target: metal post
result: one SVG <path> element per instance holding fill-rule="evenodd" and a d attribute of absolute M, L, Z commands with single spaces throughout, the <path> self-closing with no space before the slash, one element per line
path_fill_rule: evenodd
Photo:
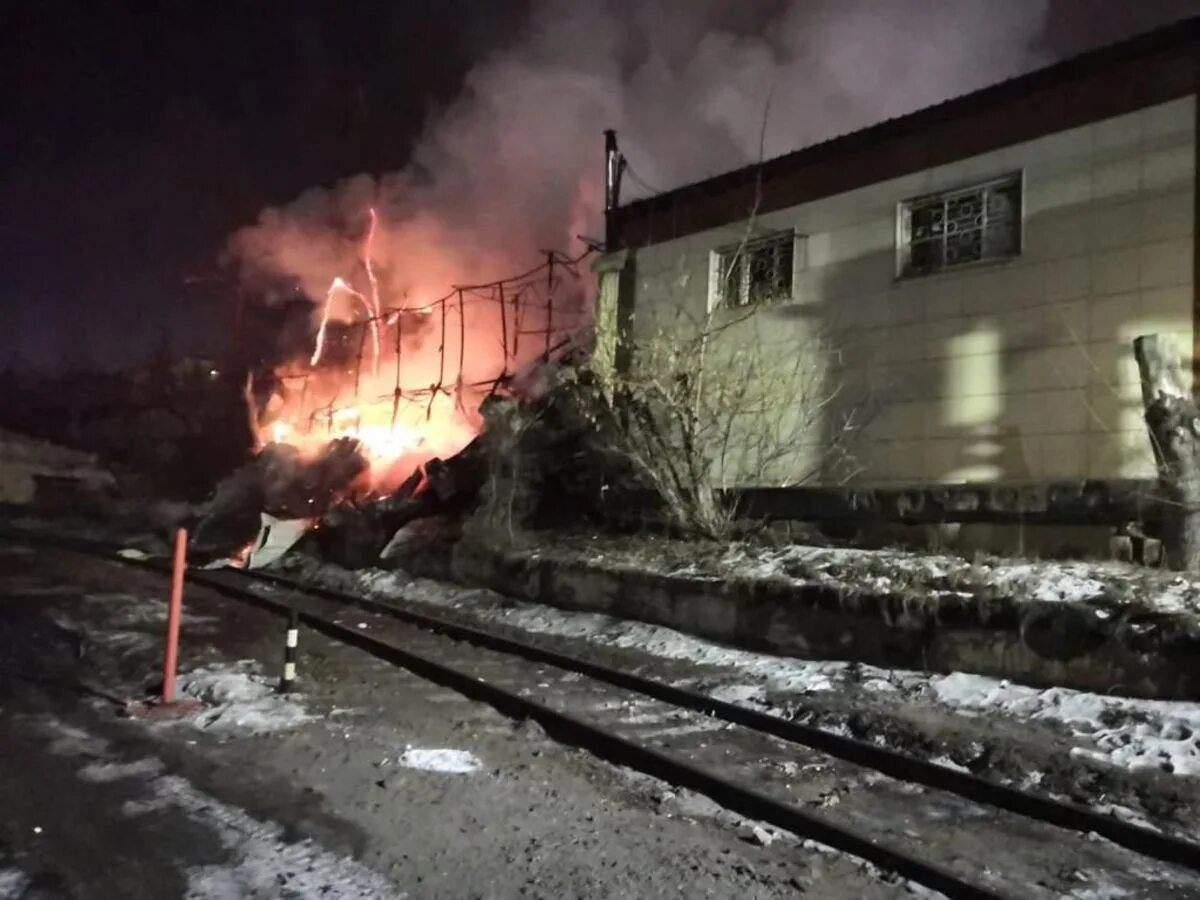
<path fill-rule="evenodd" d="M 508 372 L 509 352 L 506 301 L 503 281 L 498 284 L 498 291 L 500 312 L 502 331 L 502 343 L 504 358 L 504 366 L 502 375 L 507 376 Z"/>
<path fill-rule="evenodd" d="M 178 656 L 178 643 L 184 575 L 186 567 L 186 555 L 187 533 L 186 529 L 178 529 L 175 536 L 171 590 L 169 605 L 163 675 L 162 701 L 165 706 L 174 702 L 176 672 Z"/>
<path fill-rule="evenodd" d="M 460 390 L 463 383 L 463 371 L 465 364 L 465 311 L 463 290 L 459 287 L 458 292 L 458 298 L 460 314 L 460 333 L 459 337 L 460 341 L 458 369 L 458 383 Z"/>
<path fill-rule="evenodd" d="M 619 205 L 619 189 L 620 161 L 615 129 L 606 129 L 604 133 L 605 143 L 605 212 L 610 211 Z"/>
<path fill-rule="evenodd" d="M 283 672 L 278 689 L 280 693 L 287 693 L 292 689 L 296 674 L 296 664 L 295 660 L 298 644 L 298 636 L 299 618 L 297 609 L 290 609 L 286 634 Z"/>
<path fill-rule="evenodd" d="M 609 252 L 616 250 L 616 210 L 620 202 L 620 186 L 623 163 L 618 147 L 615 130 L 610 129 L 604 130 L 605 144 L 605 248 Z"/>
<path fill-rule="evenodd" d="M 552 333 L 553 327 L 553 312 L 554 264 L 555 260 L 553 251 L 547 251 L 547 288 L 546 311 L 546 329 L 544 359 L 549 360 Z"/>
<path fill-rule="evenodd" d="M 395 383 L 393 397 L 393 407 L 391 421 L 391 430 L 394 431 L 398 411 L 398 407 L 401 396 L 401 364 L 402 342 L 402 325 L 403 311 L 398 311 L 396 315 L 395 326 L 396 330 L 395 341 L 396 365 L 395 374 Z"/>

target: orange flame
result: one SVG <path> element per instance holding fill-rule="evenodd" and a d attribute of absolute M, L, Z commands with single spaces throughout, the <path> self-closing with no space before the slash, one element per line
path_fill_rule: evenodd
<path fill-rule="evenodd" d="M 400 247 L 372 207 L 367 231 L 358 253 L 369 287 L 355 288 L 348 274 L 333 277 L 323 299 L 311 357 L 292 360 L 275 370 L 277 388 L 264 409 L 256 410 L 258 441 L 284 443 L 297 448 L 303 456 L 315 456 L 333 439 L 348 437 L 360 441 L 371 468 L 362 482 L 370 493 L 393 490 L 429 459 L 456 455 L 479 431 L 478 404 L 497 387 L 494 380 L 549 351 L 550 339 L 522 340 L 518 356 L 517 335 L 541 335 L 536 326 L 550 300 L 538 293 L 550 290 L 553 279 L 532 279 L 529 272 L 514 279 L 515 290 L 487 296 L 488 285 L 453 290 L 443 300 L 409 302 L 411 297 L 452 279 L 457 265 L 433 251 L 399 261 Z M 371 358 L 344 363 L 345 356 L 331 352 L 330 322 L 339 318 L 370 334 Z"/>
<path fill-rule="evenodd" d="M 375 274 L 372 257 L 372 246 L 378 223 L 377 211 L 373 207 L 369 209 L 370 225 L 364 246 L 363 254 L 365 269 L 371 288 L 371 300 L 370 325 L 374 349 L 373 358 L 373 370 L 378 373 L 380 354 L 378 321 L 381 315 L 378 280 Z"/>

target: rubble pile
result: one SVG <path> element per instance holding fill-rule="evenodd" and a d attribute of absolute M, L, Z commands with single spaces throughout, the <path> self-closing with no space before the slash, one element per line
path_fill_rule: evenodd
<path fill-rule="evenodd" d="M 328 443 L 315 458 L 305 459 L 296 448 L 285 444 L 268 444 L 253 460 L 220 482 L 212 499 L 207 503 L 193 533 L 190 550 L 199 561 L 233 553 L 251 543 L 258 533 L 263 512 L 279 519 L 319 519 L 337 500 L 348 492 L 368 467 L 357 441 L 341 437 Z"/>
<path fill-rule="evenodd" d="M 199 559 L 229 556 L 254 541 L 266 519 L 307 519 L 313 526 L 303 544 L 322 559 L 352 569 L 384 563 L 436 576 L 448 562 L 450 547 L 460 538 L 465 522 L 493 531 L 574 527 L 583 524 L 616 529 L 643 523 L 646 493 L 606 448 L 605 430 L 621 426 L 586 368 L 570 357 L 541 362 L 507 384 L 508 393 L 488 396 L 478 408 L 483 426 L 478 436 L 453 457 L 429 459 L 386 497 L 369 493 L 368 457 L 356 440 L 346 437 L 329 442 L 314 459 L 285 444 L 268 444 L 255 460 L 222 481 L 194 531 L 193 552 Z"/>

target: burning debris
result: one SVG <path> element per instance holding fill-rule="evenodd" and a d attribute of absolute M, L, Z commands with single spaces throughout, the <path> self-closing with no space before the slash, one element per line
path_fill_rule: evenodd
<path fill-rule="evenodd" d="M 454 450 L 444 456 L 433 455 L 423 436 L 404 445 L 405 429 L 397 427 L 393 443 L 369 440 L 373 431 L 356 417 L 343 434 L 330 427 L 325 436 L 334 435 L 315 447 L 274 440 L 266 444 L 252 462 L 222 481 L 194 533 L 193 552 L 200 559 L 262 560 L 272 522 L 306 520 L 315 532 L 314 540 L 323 557 L 353 568 L 376 563 L 388 545 L 395 560 L 456 536 L 462 518 L 475 506 L 489 471 L 489 456 L 499 449 L 478 433 L 503 410 L 541 398 L 555 379 L 554 373 L 565 359 L 575 359 L 583 347 L 582 332 L 575 332 L 524 365 L 501 372 L 471 411 L 455 405 L 460 427 L 470 426 L 469 438 L 460 448 L 458 439 L 445 444 Z M 440 524 L 416 526 L 399 541 L 396 534 L 413 522 L 432 519 Z M 275 435 L 287 437 L 290 427 L 277 420 L 273 426 Z M 431 415 L 432 402 L 426 412 L 432 430 L 442 424 Z M 333 423 L 348 420 L 344 410 L 330 418 Z M 392 487 L 401 472 L 405 477 Z"/>
<path fill-rule="evenodd" d="M 293 334 L 281 333 L 289 347 L 248 378 L 244 395 L 259 449 L 257 458 L 221 483 L 196 530 L 193 549 L 198 555 L 227 557 L 256 540 L 264 514 L 277 519 L 306 519 L 320 532 L 317 539 L 329 556 L 349 564 L 374 562 L 398 529 L 415 519 L 461 514 L 475 501 L 486 469 L 478 436 L 485 422 L 481 409 L 488 399 L 536 388 L 537 378 L 530 374 L 578 344 L 574 336 L 587 332 L 587 283 L 575 266 L 580 262 L 550 251 L 542 265 L 509 279 L 455 288 L 432 302 L 417 302 L 411 289 L 417 284 L 392 255 L 380 254 L 379 245 L 391 246 L 387 225 L 371 205 L 366 235 L 350 253 L 346 241 L 329 261 L 328 285 L 320 299 L 308 292 L 308 346 L 300 349 Z M 262 224 L 241 237 L 243 245 L 270 230 Z"/>
<path fill-rule="evenodd" d="M 455 287 L 434 301 L 420 302 L 413 297 L 411 277 L 394 260 L 377 258 L 377 245 L 388 230 L 373 206 L 367 209 L 368 232 L 351 257 L 342 253 L 321 298 L 311 297 L 311 343 L 301 354 L 293 347 L 285 358 L 258 375 L 246 397 L 261 445 L 288 444 L 312 460 L 328 441 L 350 437 L 359 443 L 367 463 L 365 478 L 368 494 L 381 497 L 398 489 L 417 470 L 432 459 L 453 457 L 476 437 L 482 424 L 478 409 L 485 398 L 505 389 L 515 373 L 536 359 L 548 360 L 562 336 L 585 327 L 587 282 L 576 269 L 578 261 L 550 252 L 541 266 L 515 277 L 485 284 Z"/>
<path fill-rule="evenodd" d="M 367 471 L 369 465 L 359 443 L 351 438 L 339 437 L 326 444 L 315 457 L 307 458 L 298 447 L 276 443 L 268 444 L 253 461 L 221 481 L 196 528 L 192 542 L 192 550 L 200 559 L 229 555 L 253 542 L 260 529 L 262 512 L 280 519 L 319 519 L 337 502 L 347 496 Z"/>

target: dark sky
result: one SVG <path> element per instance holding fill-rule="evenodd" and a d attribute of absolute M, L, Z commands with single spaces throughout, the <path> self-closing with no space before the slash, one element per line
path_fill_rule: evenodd
<path fill-rule="evenodd" d="M 506 40 L 528 15 L 526 0 L 407 0 L 383 3 L 219 2 L 43 2 L 6 5 L 0 24 L 5 39 L 0 138 L 0 364 L 27 362 L 42 366 L 111 364 L 141 355 L 164 339 L 177 348 L 196 349 L 219 341 L 220 305 L 230 294 L 218 281 L 217 256 L 226 237 L 268 204 L 286 202 L 305 188 L 362 171 L 379 172 L 400 169 L 427 113 L 453 98 L 469 65 Z M 1057 57 L 1114 40 L 1196 10 L 1195 0 L 1053 0 L 1045 39 Z"/>
<path fill-rule="evenodd" d="M 139 354 L 166 336 L 178 346 L 190 343 L 215 319 L 210 306 L 223 291 L 211 282 L 222 241 L 266 205 L 287 201 L 304 188 L 357 172 L 399 169 L 429 109 L 454 97 L 466 69 L 520 19 L 512 4 L 444 0 L 367 3 L 228 2 L 204 3 L 35 2 L 3 14 L 0 26 L 5 38 L 0 187 L 0 365 L 18 358 L 53 365 L 65 357 L 83 364 Z"/>

